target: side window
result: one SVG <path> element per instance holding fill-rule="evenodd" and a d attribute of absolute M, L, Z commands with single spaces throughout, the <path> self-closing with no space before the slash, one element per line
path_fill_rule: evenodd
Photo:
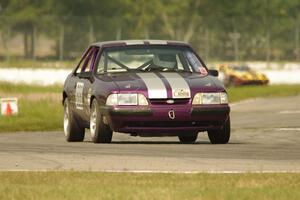
<path fill-rule="evenodd" d="M 101 74 L 104 73 L 105 60 L 104 53 L 102 53 L 98 63 L 97 70 L 97 74 Z"/>
<path fill-rule="evenodd" d="M 192 66 L 191 66 L 183 53 L 179 53 L 181 54 L 177 54 L 177 57 L 178 69 L 182 69 L 192 72 L 193 70 Z"/>
<path fill-rule="evenodd" d="M 92 68 L 97 55 L 98 49 L 94 47 L 93 47 L 88 50 L 88 51 L 84 56 L 79 65 L 79 66 L 76 71 L 76 74 L 83 72 L 88 72 L 92 71 Z"/>
<path fill-rule="evenodd" d="M 93 54 L 93 51 L 91 51 L 88 55 L 86 59 L 85 60 L 84 64 L 81 69 L 81 72 L 89 72 L 91 67 Z"/>
<path fill-rule="evenodd" d="M 206 70 L 197 57 L 193 52 L 188 50 L 188 51 L 185 52 L 185 55 L 189 64 L 194 70 L 196 72 L 200 72 L 201 74 L 205 74 L 206 72 Z"/>
<path fill-rule="evenodd" d="M 89 53 L 91 52 L 91 48 L 89 49 L 88 49 L 86 53 L 85 52 L 81 60 L 80 61 L 78 68 L 77 68 L 75 73 L 78 74 L 82 71 L 84 65 Z"/>

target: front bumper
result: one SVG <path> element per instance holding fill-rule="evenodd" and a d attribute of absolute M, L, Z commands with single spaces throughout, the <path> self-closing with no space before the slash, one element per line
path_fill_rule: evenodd
<path fill-rule="evenodd" d="M 196 132 L 214 129 L 220 129 L 228 118 L 230 111 L 230 107 L 227 105 L 201 105 L 197 106 L 187 105 L 159 105 L 153 106 L 150 106 L 118 106 L 114 107 L 108 106 L 101 106 L 100 111 L 106 118 L 110 126 L 113 131 L 129 133 L 162 133 L 171 132 L 175 134 L 179 132 Z M 175 114 L 174 120 L 169 115 L 170 110 L 173 110 Z"/>

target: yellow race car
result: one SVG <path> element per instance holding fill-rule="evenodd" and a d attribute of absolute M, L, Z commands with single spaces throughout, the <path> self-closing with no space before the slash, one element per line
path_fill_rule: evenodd
<path fill-rule="evenodd" d="M 265 74 L 257 72 L 253 70 L 249 67 L 244 65 L 238 66 L 220 65 L 218 68 L 219 72 L 224 75 L 223 80 L 224 84 L 227 86 L 231 86 L 250 85 L 267 85 L 269 82 L 269 80 Z"/>

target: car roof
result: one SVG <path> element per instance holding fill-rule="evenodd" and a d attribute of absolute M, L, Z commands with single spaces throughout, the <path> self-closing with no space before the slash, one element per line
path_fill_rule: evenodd
<path fill-rule="evenodd" d="M 185 46 L 190 46 L 190 45 L 186 43 L 181 41 L 163 40 L 114 40 L 116 41 L 111 41 L 97 42 L 92 44 L 91 46 L 105 47 L 122 46 L 140 45 L 168 45 Z"/>

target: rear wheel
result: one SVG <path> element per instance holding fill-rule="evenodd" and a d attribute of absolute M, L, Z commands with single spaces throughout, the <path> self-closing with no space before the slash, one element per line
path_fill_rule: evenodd
<path fill-rule="evenodd" d="M 103 123 L 103 117 L 99 111 L 99 107 L 98 103 L 96 99 L 95 98 L 92 102 L 90 118 L 90 130 L 92 141 L 95 143 L 110 143 L 112 139 L 112 132 L 109 126 Z"/>
<path fill-rule="evenodd" d="M 178 137 L 181 143 L 193 143 L 197 140 L 198 134 L 199 133 L 194 133 L 190 135 L 179 135 Z"/>
<path fill-rule="evenodd" d="M 64 101 L 64 133 L 67 141 L 70 142 L 77 142 L 82 141 L 84 140 L 85 130 L 85 129 L 78 124 L 76 119 L 69 105 L 69 103 L 67 97 Z"/>
<path fill-rule="evenodd" d="M 208 131 L 208 136 L 212 144 L 227 144 L 229 142 L 231 129 L 230 126 L 230 118 L 228 118 L 228 119 L 225 123 L 222 129 L 218 130 L 214 130 Z"/>

